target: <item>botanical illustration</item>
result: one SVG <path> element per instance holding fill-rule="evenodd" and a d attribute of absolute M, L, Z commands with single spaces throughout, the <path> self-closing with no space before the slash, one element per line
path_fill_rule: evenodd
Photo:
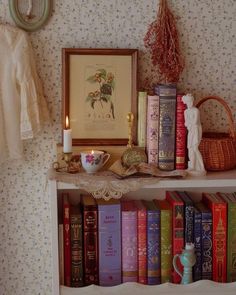
<path fill-rule="evenodd" d="M 97 84 L 97 89 L 88 93 L 86 100 L 90 105 L 92 109 L 96 111 L 96 106 L 100 105 L 100 108 L 104 109 L 105 105 L 109 104 L 109 112 L 107 115 L 107 119 L 111 118 L 115 120 L 115 115 L 114 104 L 112 100 L 112 94 L 114 93 L 115 85 L 115 77 L 113 73 L 112 72 L 108 72 L 103 68 L 101 69 L 97 69 L 95 73 L 87 78 L 87 81 L 92 84 Z"/>

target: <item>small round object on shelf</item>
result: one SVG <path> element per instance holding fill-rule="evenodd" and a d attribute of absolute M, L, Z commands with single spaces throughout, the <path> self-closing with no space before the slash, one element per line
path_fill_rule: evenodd
<path fill-rule="evenodd" d="M 147 156 L 145 152 L 142 148 L 136 147 L 130 147 L 132 148 L 127 148 L 124 152 L 121 158 L 121 162 L 123 166 L 128 168 L 129 167 L 133 165 L 137 165 L 143 162 L 146 163 L 147 163 Z"/>

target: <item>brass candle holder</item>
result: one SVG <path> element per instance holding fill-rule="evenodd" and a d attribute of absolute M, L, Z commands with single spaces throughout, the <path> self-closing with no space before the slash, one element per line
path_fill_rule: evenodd
<path fill-rule="evenodd" d="M 128 141 L 127 148 L 124 152 L 121 158 L 121 162 L 123 166 L 127 168 L 131 166 L 132 165 L 137 165 L 143 162 L 147 163 L 147 156 L 145 152 L 142 148 L 138 147 L 135 147 L 133 144 L 132 131 L 133 126 L 134 116 L 132 112 L 129 112 L 127 115 L 128 127 Z"/>
<path fill-rule="evenodd" d="M 70 153 L 63 153 L 62 156 L 62 161 L 64 161 L 66 165 L 65 166 L 58 162 L 58 161 L 53 163 L 53 169 L 54 169 L 58 172 L 76 173 L 80 172 L 81 168 L 81 166 L 80 155 L 73 155 L 71 151 Z"/>

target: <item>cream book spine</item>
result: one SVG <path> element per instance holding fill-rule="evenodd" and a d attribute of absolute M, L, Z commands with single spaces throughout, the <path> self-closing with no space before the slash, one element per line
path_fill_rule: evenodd
<path fill-rule="evenodd" d="M 138 95 L 138 146 L 143 147 L 147 146 L 146 145 L 146 132 L 147 114 L 147 92 L 139 92 Z"/>

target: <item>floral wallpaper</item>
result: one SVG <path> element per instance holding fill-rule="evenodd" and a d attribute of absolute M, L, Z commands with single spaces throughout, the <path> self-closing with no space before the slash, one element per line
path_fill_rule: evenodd
<path fill-rule="evenodd" d="M 139 88 L 143 89 L 158 80 L 156 69 L 152 67 L 149 55 L 144 47 L 143 38 L 147 30 L 148 24 L 155 19 L 158 4 L 158 0 L 58 0 L 53 2 L 53 11 L 49 22 L 40 30 L 30 34 L 35 53 L 38 71 L 44 85 L 45 94 L 51 114 L 52 121 L 37 138 L 26 142 L 24 146 L 25 159 L 17 162 L 8 162 L 1 166 L 0 181 L 0 295 L 25 295 L 40 294 L 47 295 L 52 294 L 51 277 L 52 270 L 51 259 L 51 237 L 50 198 L 46 184 L 46 173 L 50 165 L 56 158 L 56 143 L 61 142 L 61 47 L 87 47 L 136 48 L 140 49 L 139 60 Z M 185 58 L 186 65 L 178 86 L 180 91 L 192 92 L 197 99 L 209 94 L 222 96 L 226 100 L 233 112 L 235 120 L 236 108 L 236 75 L 235 71 L 236 51 L 236 0 L 187 0 L 167 0 L 178 20 L 178 26 L 181 45 Z M 226 111 L 213 102 L 202 109 L 201 114 L 204 129 L 214 126 L 215 130 L 228 130 Z M 0 24 L 13 23 L 9 13 L 8 0 L 0 0 Z"/>

